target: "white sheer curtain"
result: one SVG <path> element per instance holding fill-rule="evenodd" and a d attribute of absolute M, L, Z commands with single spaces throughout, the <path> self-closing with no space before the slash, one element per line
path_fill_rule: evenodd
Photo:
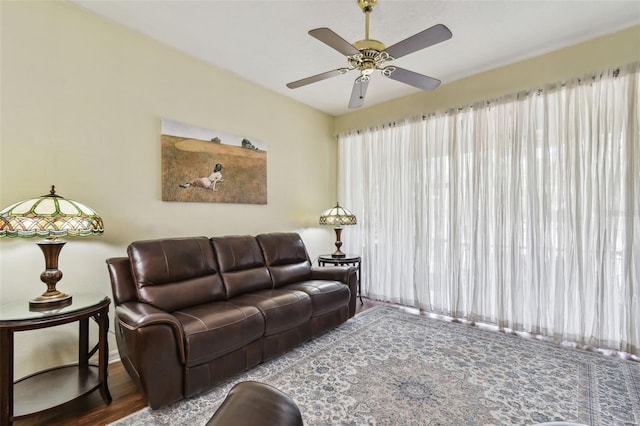
<path fill-rule="evenodd" d="M 339 136 L 339 201 L 357 215 L 359 225 L 346 229 L 345 248 L 363 255 L 363 293 L 373 298 L 419 307 L 424 310 L 596 346 L 640 355 L 640 77 L 638 63 L 602 74 L 468 107 Z"/>

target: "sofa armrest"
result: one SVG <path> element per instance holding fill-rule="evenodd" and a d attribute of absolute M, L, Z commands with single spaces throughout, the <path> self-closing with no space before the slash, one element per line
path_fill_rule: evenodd
<path fill-rule="evenodd" d="M 116 307 L 116 315 L 127 328 L 134 330 L 139 328 L 156 324 L 164 324 L 175 328 L 177 333 L 182 337 L 182 332 L 181 325 L 174 316 L 160 309 L 146 303 L 134 302 L 128 302 Z"/>
<path fill-rule="evenodd" d="M 184 336 L 181 324 L 174 316 L 160 309 L 146 303 L 132 302 L 128 302 L 116 307 L 116 314 L 121 326 L 129 330 L 134 331 L 143 327 L 162 326 L 166 326 L 170 327 L 174 336 L 174 341 L 167 343 L 178 348 L 182 363 L 186 360 L 184 344 Z"/>
<path fill-rule="evenodd" d="M 151 408 L 157 408 L 183 398 L 183 374 L 185 359 L 184 336 L 181 325 L 174 316 L 155 307 L 144 303 L 134 302 L 128 302 L 116 307 L 116 337 L 121 359 L 126 369 L 145 395 Z"/>
<path fill-rule="evenodd" d="M 315 266 L 311 268 L 311 279 L 322 280 L 329 280 L 341 282 L 348 286 L 350 290 L 349 313 L 349 319 L 355 315 L 358 286 L 357 266 L 325 266 L 321 267 Z"/>
<path fill-rule="evenodd" d="M 324 267 L 313 266 L 311 269 L 312 279 L 323 280 L 327 280 L 340 281 L 347 284 L 351 268 L 354 272 L 357 270 L 355 266 L 322 266 Z"/>

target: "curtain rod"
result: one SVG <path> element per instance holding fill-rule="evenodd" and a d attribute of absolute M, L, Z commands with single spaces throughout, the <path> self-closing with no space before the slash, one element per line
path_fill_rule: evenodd
<path fill-rule="evenodd" d="M 498 102 L 502 99 L 511 97 L 528 96 L 533 92 L 537 95 L 541 95 L 544 91 L 560 87 L 566 87 L 571 81 L 575 81 L 580 84 L 590 77 L 591 81 L 593 82 L 611 72 L 613 78 L 617 78 L 622 68 L 626 67 L 639 66 L 640 62 L 634 62 L 623 66 L 619 66 L 610 70 L 581 77 L 574 77 L 561 82 L 547 84 L 545 88 L 529 89 L 512 94 L 508 94 L 495 98 L 484 101 L 480 101 L 463 107 L 453 107 L 444 111 L 440 110 L 429 113 L 422 114 L 421 116 L 406 117 L 403 119 L 371 126 L 365 129 L 358 129 L 352 132 L 359 134 L 365 130 L 378 128 L 393 127 L 397 126 L 399 122 L 412 119 L 419 117 L 423 120 L 441 114 L 447 114 L 451 111 L 462 111 L 468 108 L 473 109 L 474 104 L 477 105 L 485 101 L 487 106 L 493 103 Z"/>
<path fill-rule="evenodd" d="M 607 72 L 611 72 L 613 78 L 617 78 L 620 73 L 620 67 L 597 74 L 593 74 L 589 76 L 576 78 L 576 77 L 561 82 L 555 83 L 547 84 L 545 88 L 530 89 L 511 94 L 504 95 L 498 98 L 493 98 L 486 101 L 487 106 L 500 101 L 506 98 L 517 98 L 523 96 L 528 96 L 534 93 L 538 96 L 542 94 L 547 90 L 551 90 L 560 87 L 564 88 L 573 80 L 580 84 L 584 83 L 586 79 L 590 77 L 592 83 L 598 79 L 602 78 Z M 473 104 L 463 107 L 452 108 L 443 112 L 447 114 L 452 110 L 462 111 L 465 109 L 469 108 L 473 109 L 474 105 L 478 105 L 484 101 L 480 101 Z M 431 116 L 437 115 L 440 112 L 432 112 L 434 113 L 424 114 L 420 117 L 424 120 Z"/>

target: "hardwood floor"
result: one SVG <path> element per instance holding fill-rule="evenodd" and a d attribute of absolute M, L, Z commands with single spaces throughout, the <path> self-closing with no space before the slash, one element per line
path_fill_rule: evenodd
<path fill-rule="evenodd" d="M 104 425 L 126 416 L 145 407 L 146 404 L 140 393 L 124 368 L 121 362 L 116 362 L 109 365 L 109 375 L 108 380 L 110 392 L 113 399 L 110 405 L 105 404 L 97 390 L 88 395 L 52 411 L 15 421 L 14 425 L 18 426 L 45 425 L 49 426 L 86 425 Z M 55 392 L 55 388 L 50 391 Z"/>
<path fill-rule="evenodd" d="M 113 400 L 109 406 L 105 405 L 98 390 L 89 395 L 50 412 L 15 421 L 14 426 L 32 426 L 36 425 L 59 426 L 82 425 L 104 425 L 124 417 L 145 407 L 146 404 L 137 388 L 120 362 L 116 362 L 109 365 L 109 387 Z M 363 298 L 363 304 L 357 303 L 357 313 L 363 312 L 379 303 Z"/>

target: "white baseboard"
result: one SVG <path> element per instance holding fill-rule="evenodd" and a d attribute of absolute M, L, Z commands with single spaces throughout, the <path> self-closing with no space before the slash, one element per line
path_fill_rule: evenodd
<path fill-rule="evenodd" d="M 109 352 L 109 356 L 108 361 L 109 364 L 120 361 L 119 353 L 117 349 Z"/>

